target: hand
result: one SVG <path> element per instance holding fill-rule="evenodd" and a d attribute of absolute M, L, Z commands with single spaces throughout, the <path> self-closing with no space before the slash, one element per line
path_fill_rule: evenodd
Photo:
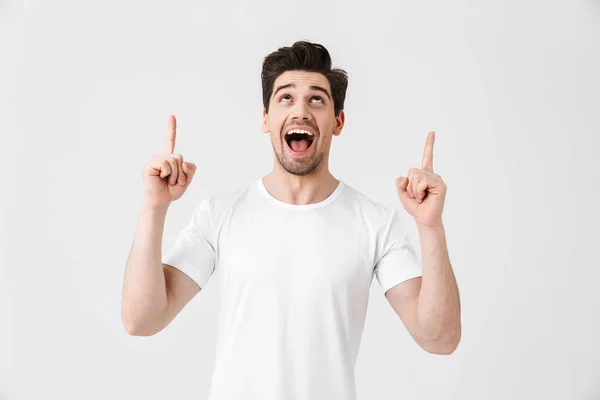
<path fill-rule="evenodd" d="M 407 177 L 397 177 L 395 182 L 399 198 L 405 210 L 414 217 L 417 224 L 426 227 L 438 227 L 442 226 L 442 214 L 447 188 L 441 177 L 433 172 L 433 147 L 435 139 L 435 132 L 431 131 L 428 135 L 422 161 L 422 169 L 414 168 L 410 168 Z"/>
<path fill-rule="evenodd" d="M 145 186 L 144 192 L 144 202 L 150 206 L 161 207 L 170 205 L 171 202 L 180 198 L 187 189 L 193 178 L 196 168 L 195 164 L 188 162 L 184 162 L 181 154 L 173 154 L 176 136 L 176 120 L 174 115 L 170 115 L 168 121 L 168 127 L 163 149 L 162 153 L 153 155 L 150 160 L 143 168 L 143 174 Z"/>

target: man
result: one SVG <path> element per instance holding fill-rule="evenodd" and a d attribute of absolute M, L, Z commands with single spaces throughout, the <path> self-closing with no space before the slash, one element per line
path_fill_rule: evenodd
<path fill-rule="evenodd" d="M 322 45 L 298 41 L 267 56 L 263 63 L 263 133 L 269 133 L 274 153 L 274 169 L 265 176 L 228 193 L 201 200 L 188 224 L 179 234 L 170 251 L 161 258 L 162 233 L 168 205 L 185 193 L 197 168 L 174 152 L 176 129 L 175 116 L 170 116 L 163 154 L 154 155 L 144 169 L 145 197 L 124 279 L 122 316 L 127 331 L 133 335 L 151 335 L 163 329 L 215 274 L 221 299 L 216 360 L 209 400 L 355 399 L 354 368 L 365 320 L 369 291 L 373 278 L 377 278 L 389 302 L 415 340 L 426 352 L 449 355 L 457 347 L 461 334 L 459 294 L 448 255 L 442 218 L 446 187 L 441 177 L 432 171 L 433 131 L 428 135 L 421 169 L 410 168 L 406 177 L 398 177 L 395 182 L 400 201 L 418 225 L 422 254 L 421 267 L 396 210 L 373 201 L 329 173 L 328 162 L 331 139 L 341 133 L 345 119 L 343 107 L 348 80 L 345 71 L 331 68 L 330 54 Z"/>

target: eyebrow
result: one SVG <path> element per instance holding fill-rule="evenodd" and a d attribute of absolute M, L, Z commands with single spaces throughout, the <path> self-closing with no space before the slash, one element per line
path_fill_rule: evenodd
<path fill-rule="evenodd" d="M 322 92 L 326 95 L 329 100 L 331 100 L 331 98 L 329 92 L 324 88 L 320 86 L 316 85 L 311 85 L 309 89 L 314 90 Z M 287 83 L 289 84 L 282 85 L 277 88 L 273 95 L 273 97 L 281 90 L 288 88 L 294 88 L 297 86 L 293 83 Z"/>

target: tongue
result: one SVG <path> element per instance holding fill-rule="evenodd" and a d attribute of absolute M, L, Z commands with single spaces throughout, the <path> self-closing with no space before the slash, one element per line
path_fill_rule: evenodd
<path fill-rule="evenodd" d="M 294 151 L 298 152 L 301 152 L 305 150 L 309 147 L 309 143 L 307 139 L 304 139 L 300 140 L 291 140 L 291 147 Z"/>

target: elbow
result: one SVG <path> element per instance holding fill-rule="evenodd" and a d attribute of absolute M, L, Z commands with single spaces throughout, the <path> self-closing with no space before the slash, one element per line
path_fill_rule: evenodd
<path fill-rule="evenodd" d="M 139 328 L 134 324 L 130 322 L 127 322 L 123 321 L 123 325 L 125 330 L 128 335 L 133 336 L 139 336 Z"/>
<path fill-rule="evenodd" d="M 142 322 L 139 318 L 135 318 L 131 316 L 127 315 L 128 314 L 122 311 L 121 320 L 124 328 L 128 335 L 133 336 L 151 336 L 159 332 L 163 328 L 157 328 L 155 324 L 151 324 L 146 322 Z"/>
<path fill-rule="evenodd" d="M 435 340 L 426 341 L 424 344 L 420 344 L 422 348 L 429 353 L 439 355 L 449 355 L 455 352 L 459 345 L 461 340 L 461 329 L 460 324 L 455 329 L 450 331 L 445 335 Z"/>
<path fill-rule="evenodd" d="M 457 348 L 460 342 L 460 337 L 459 339 L 451 342 L 450 341 L 442 343 L 433 343 L 423 347 L 427 352 L 431 354 L 442 355 L 449 355 L 453 353 Z"/>
<path fill-rule="evenodd" d="M 128 335 L 133 336 L 145 336 L 141 334 L 141 330 L 139 327 L 139 325 L 132 322 L 123 320 L 122 322 L 125 330 Z"/>
<path fill-rule="evenodd" d="M 130 321 L 123 321 L 124 328 L 128 335 L 133 336 L 151 336 L 159 332 L 155 329 L 151 329 L 143 324 L 134 323 Z"/>
<path fill-rule="evenodd" d="M 163 312 L 152 309 L 144 308 L 140 307 L 136 304 L 129 302 L 124 298 L 121 305 L 121 322 L 127 334 L 131 336 L 151 336 L 156 334 L 163 329 L 165 320 Z"/>

